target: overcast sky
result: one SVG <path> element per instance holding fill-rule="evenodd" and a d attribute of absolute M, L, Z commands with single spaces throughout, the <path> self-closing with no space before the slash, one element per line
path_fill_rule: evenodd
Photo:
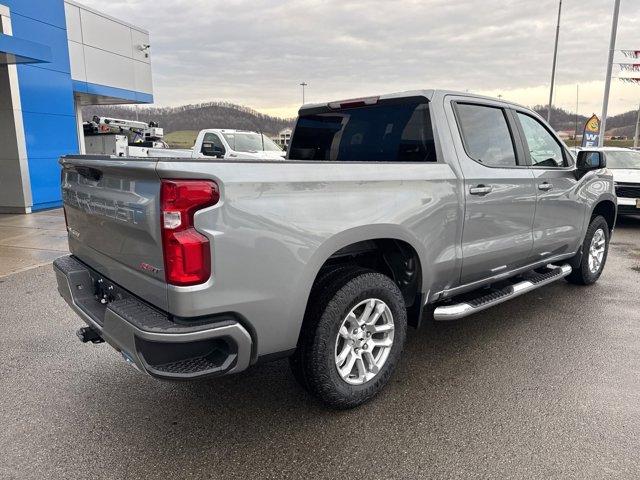
<path fill-rule="evenodd" d="M 306 101 L 323 101 L 419 88 L 444 88 L 498 95 L 528 105 L 547 103 L 558 0 L 413 0 L 391 1 L 305 0 L 286 1 L 198 0 L 81 0 L 84 4 L 150 30 L 151 36 L 155 97 L 157 105 L 176 105 L 214 100 L 230 101 L 278 116 L 294 116 L 301 102 L 300 81 L 308 82 Z M 564 0 L 558 63 L 556 105 L 574 111 L 576 102 L 576 83 L 580 84 L 580 114 L 600 113 L 613 5 L 613 0 Z M 640 49 L 640 0 L 622 0 L 617 48 Z M 609 112 L 618 113 L 638 107 L 640 87 L 614 81 Z"/>

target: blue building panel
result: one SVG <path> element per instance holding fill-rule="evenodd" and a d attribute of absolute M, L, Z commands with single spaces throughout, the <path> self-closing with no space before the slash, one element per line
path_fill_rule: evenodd
<path fill-rule="evenodd" d="M 59 157 L 49 157 L 45 158 L 29 158 L 29 168 L 33 200 L 33 211 L 61 206 L 60 172 L 61 168 L 58 163 Z"/>
<path fill-rule="evenodd" d="M 79 150 L 75 116 L 23 112 L 23 121 L 27 146 L 30 168 L 31 172 L 31 160 L 38 158 L 60 157 L 64 155 L 78 153 Z"/>
<path fill-rule="evenodd" d="M 37 20 L 40 22 L 49 24 L 66 30 L 66 25 L 64 3 L 62 0 L 3 0 L 2 4 L 6 5 L 11 11 L 12 15 L 17 14 Z"/>
<path fill-rule="evenodd" d="M 51 50 L 52 57 L 49 63 L 39 64 L 43 68 L 71 74 L 70 73 L 70 62 L 66 28 L 61 28 L 26 17 L 12 13 L 11 19 L 13 35 L 18 38 L 29 40 L 49 46 Z"/>
<path fill-rule="evenodd" d="M 141 92 L 113 87 L 81 81 L 73 80 L 73 89 L 75 92 L 120 99 L 142 103 L 153 103 L 153 95 Z"/>
<path fill-rule="evenodd" d="M 15 63 L 47 63 L 52 61 L 51 47 L 31 41 L 0 33 L 0 54 L 3 54 L 7 61 L 2 63 L 14 64 Z"/>
<path fill-rule="evenodd" d="M 44 70 L 34 65 L 18 65 L 18 73 L 20 81 L 22 111 L 32 113 L 57 114 L 75 116 L 75 112 L 72 85 L 72 81 L 69 74 L 50 70 Z"/>

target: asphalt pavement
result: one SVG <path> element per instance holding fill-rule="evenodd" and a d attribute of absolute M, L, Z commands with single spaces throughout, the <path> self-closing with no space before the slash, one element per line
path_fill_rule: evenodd
<path fill-rule="evenodd" d="M 617 228 L 604 274 L 596 285 L 584 288 L 561 281 L 466 319 L 448 324 L 431 324 L 410 335 L 402 364 L 385 391 L 370 403 L 356 410 L 341 412 L 327 410 L 296 385 L 285 361 L 262 365 L 235 376 L 192 383 L 163 383 L 137 373 L 106 345 L 82 345 L 73 333 L 82 324 L 58 295 L 50 265 L 0 278 L 0 479 L 157 479 L 352 478 L 380 479 L 441 478 L 640 478 L 640 220 L 626 220 Z"/>

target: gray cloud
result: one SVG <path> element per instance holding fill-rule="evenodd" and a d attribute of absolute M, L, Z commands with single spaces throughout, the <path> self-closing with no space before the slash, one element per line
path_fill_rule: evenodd
<path fill-rule="evenodd" d="M 145 27 L 151 32 L 156 99 L 159 104 L 179 104 L 214 99 L 230 100 L 264 110 L 292 107 L 300 102 L 299 81 L 309 82 L 308 98 L 315 101 L 416 88 L 436 87 L 478 91 L 498 91 L 548 86 L 558 0 L 490 0 L 480 1 L 430 0 L 378 1 L 300 0 L 296 1 L 140 0 L 82 0 L 85 4 Z M 612 7 L 612 1 L 592 0 L 564 0 L 558 76 L 558 84 L 600 81 L 604 78 Z M 640 48 L 640 1 L 622 0 L 618 47 Z"/>

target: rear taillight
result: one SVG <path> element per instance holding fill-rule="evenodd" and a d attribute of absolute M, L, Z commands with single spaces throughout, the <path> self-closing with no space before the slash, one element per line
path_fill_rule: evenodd
<path fill-rule="evenodd" d="M 210 245 L 207 237 L 195 230 L 193 222 L 195 212 L 203 208 L 214 205 L 219 201 L 219 188 L 213 181 L 195 180 L 162 180 L 161 187 L 161 220 L 164 262 L 167 283 L 175 285 L 184 286 L 199 284 L 206 282 L 211 274 L 211 260 Z"/>

